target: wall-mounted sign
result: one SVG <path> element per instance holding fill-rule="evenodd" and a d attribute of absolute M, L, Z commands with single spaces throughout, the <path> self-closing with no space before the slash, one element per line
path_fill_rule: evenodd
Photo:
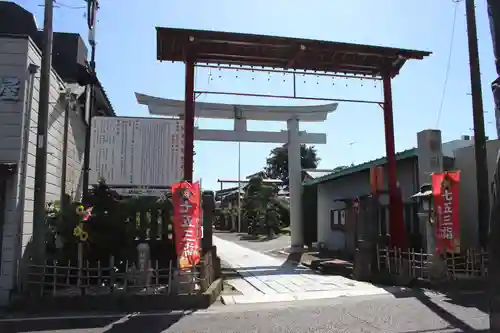
<path fill-rule="evenodd" d="M 20 100 L 20 96 L 21 82 L 18 77 L 0 77 L 0 101 L 12 101 L 16 102 Z"/>
<path fill-rule="evenodd" d="M 175 119 L 120 117 L 93 117 L 92 124 L 89 184 L 97 184 L 102 177 L 110 187 L 133 188 L 167 188 L 183 179 L 183 152 L 184 148 L 183 127 L 183 122 Z"/>

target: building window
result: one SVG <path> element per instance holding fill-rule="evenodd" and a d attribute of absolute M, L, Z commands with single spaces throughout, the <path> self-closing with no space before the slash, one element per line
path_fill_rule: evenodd
<path fill-rule="evenodd" d="M 379 209 L 379 235 L 384 236 L 389 236 L 390 234 L 390 230 L 389 211 L 389 207 L 387 206 L 381 206 Z"/>
<path fill-rule="evenodd" d="M 345 228 L 346 220 L 346 210 L 344 209 L 338 209 L 336 210 L 331 210 L 330 213 L 330 219 L 331 229 L 334 230 L 343 229 Z"/>

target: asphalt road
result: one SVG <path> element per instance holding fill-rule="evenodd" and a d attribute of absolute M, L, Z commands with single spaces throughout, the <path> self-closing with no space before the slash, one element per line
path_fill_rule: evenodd
<path fill-rule="evenodd" d="M 142 332 L 146 333 L 177 332 L 189 333 L 194 332 L 219 333 L 228 332 L 258 332 L 269 333 L 273 332 L 322 333 L 330 332 L 403 333 L 423 332 L 427 333 L 478 332 L 487 332 L 488 318 L 484 311 L 486 298 L 481 295 L 464 296 L 451 300 L 438 296 L 413 295 L 412 297 L 398 298 L 386 296 L 356 297 L 286 303 L 277 303 L 225 306 L 215 306 L 207 310 L 190 313 L 166 313 L 96 316 L 90 315 L 70 318 L 26 319 L 0 320 L 0 333 L 27 332 L 83 332 L 92 333 L 115 332 Z"/>

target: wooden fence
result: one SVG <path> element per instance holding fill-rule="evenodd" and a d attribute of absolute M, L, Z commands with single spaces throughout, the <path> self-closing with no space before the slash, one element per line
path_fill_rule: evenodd
<path fill-rule="evenodd" d="M 144 271 L 137 270 L 136 262 L 128 261 L 124 263 L 126 270 L 120 271 L 117 267 L 114 257 L 109 258 L 109 264 L 105 266 L 99 261 L 92 263 L 87 260 L 80 269 L 76 263 L 61 264 L 55 261 L 49 261 L 42 265 L 28 264 L 27 269 L 27 276 L 21 287 L 21 294 L 39 293 L 40 296 L 61 296 L 119 294 L 195 294 L 204 292 L 218 276 L 218 270 L 211 252 L 207 252 L 203 256 L 201 262 L 191 270 L 181 272 L 175 268 L 174 262 L 169 261 L 168 266 L 161 266 L 158 260 L 150 261 Z"/>
<path fill-rule="evenodd" d="M 433 255 L 426 253 L 422 248 L 418 251 L 414 249 L 403 251 L 397 248 L 377 247 L 377 267 L 379 271 L 397 275 L 406 275 L 412 278 L 430 281 L 430 271 Z M 481 250 L 469 249 L 460 254 L 447 254 L 442 256 L 447 268 L 447 279 L 454 280 L 480 278 L 485 278 L 488 274 L 488 253 Z"/>

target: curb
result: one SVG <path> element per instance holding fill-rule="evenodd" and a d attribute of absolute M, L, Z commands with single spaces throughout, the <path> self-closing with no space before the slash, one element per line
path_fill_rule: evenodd
<path fill-rule="evenodd" d="M 14 315 L 17 313 L 21 315 L 44 314 L 58 314 L 66 312 L 86 313 L 93 312 L 110 312 L 114 313 L 127 312 L 162 311 L 204 309 L 210 307 L 217 299 L 222 291 L 223 279 L 219 278 L 210 284 L 206 291 L 200 294 L 186 295 L 115 295 L 111 294 L 99 296 L 45 297 L 24 297 L 14 299 L 6 310 L 6 315 Z"/>
<path fill-rule="evenodd" d="M 406 293 L 411 294 L 411 290 L 406 288 L 396 287 L 382 288 L 377 287 L 373 288 L 367 288 L 348 290 L 344 289 L 340 290 L 299 292 L 294 293 L 266 295 L 266 294 L 251 296 L 240 295 L 230 296 L 220 296 L 225 305 L 244 304 L 271 303 L 313 300 L 328 299 L 332 299 L 344 297 L 346 298 L 360 296 L 380 296 L 384 295 L 398 297 Z"/>

